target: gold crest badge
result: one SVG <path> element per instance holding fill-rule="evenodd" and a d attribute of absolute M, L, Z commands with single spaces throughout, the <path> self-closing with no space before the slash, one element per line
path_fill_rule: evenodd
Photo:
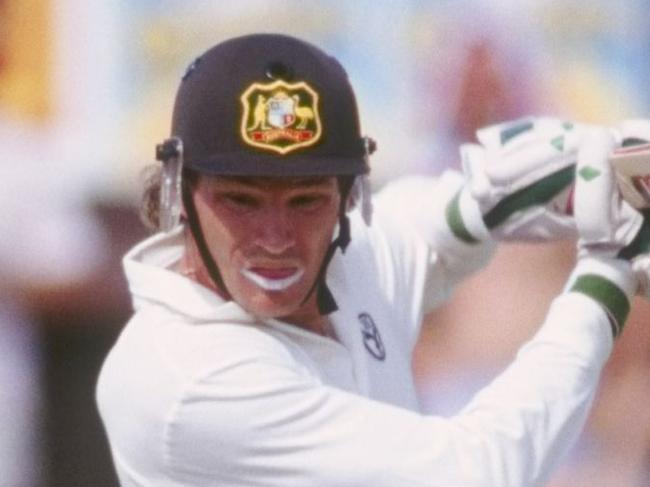
<path fill-rule="evenodd" d="M 241 124 L 241 135 L 247 144 L 282 154 L 286 154 L 296 149 L 312 145 L 320 139 L 322 128 L 318 110 L 318 95 L 306 82 L 288 83 L 282 80 L 277 80 L 268 84 L 254 83 L 242 94 L 241 99 L 243 106 L 243 112 Z"/>

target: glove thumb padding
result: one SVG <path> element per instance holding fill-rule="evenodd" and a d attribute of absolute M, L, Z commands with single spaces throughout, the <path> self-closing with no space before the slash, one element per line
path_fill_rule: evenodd
<path fill-rule="evenodd" d="M 461 144 L 460 150 L 462 169 L 467 181 L 467 185 L 471 195 L 478 201 L 482 201 L 492 197 L 493 186 L 487 175 L 485 152 L 483 148 L 476 144 Z"/>

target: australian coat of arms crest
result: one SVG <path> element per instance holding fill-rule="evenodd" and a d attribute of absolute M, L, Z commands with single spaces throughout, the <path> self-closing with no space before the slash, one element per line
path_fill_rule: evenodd
<path fill-rule="evenodd" d="M 322 128 L 318 110 L 318 95 L 306 82 L 289 83 L 282 80 L 277 80 L 268 84 L 254 83 L 242 94 L 241 99 L 243 110 L 241 125 L 241 134 L 246 144 L 284 154 L 299 148 L 311 145 L 318 141 L 321 135 Z"/>

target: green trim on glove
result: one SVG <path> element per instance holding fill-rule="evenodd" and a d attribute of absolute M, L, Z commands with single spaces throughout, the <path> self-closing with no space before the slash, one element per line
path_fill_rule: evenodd
<path fill-rule="evenodd" d="M 518 135 L 531 130 L 534 128 L 534 123 L 528 119 L 522 119 L 524 120 L 517 121 L 512 124 L 508 126 L 500 132 L 500 139 L 501 145 L 503 145 Z"/>
<path fill-rule="evenodd" d="M 620 334 L 622 330 L 630 310 L 630 303 L 624 292 L 617 286 L 606 278 L 596 274 L 585 274 L 577 278 L 570 291 L 585 294 L 600 303 L 607 311 L 610 316 L 610 322 L 612 329 L 612 333 L 615 338 Z"/>
<path fill-rule="evenodd" d="M 460 201 L 461 191 L 457 192 L 447 206 L 446 211 L 446 220 L 452 232 L 457 238 L 466 243 L 475 244 L 480 241 L 471 235 L 464 223 L 460 209 Z"/>
<path fill-rule="evenodd" d="M 550 175 L 527 187 L 517 191 L 506 197 L 487 213 L 483 217 L 484 222 L 488 229 L 492 229 L 498 226 L 515 213 L 536 205 L 543 205 L 549 201 L 567 187 L 574 182 L 575 174 L 575 165 L 570 165 Z"/>

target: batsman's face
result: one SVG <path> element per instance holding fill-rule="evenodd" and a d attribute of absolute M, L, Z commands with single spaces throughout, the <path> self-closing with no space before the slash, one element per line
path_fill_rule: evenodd
<path fill-rule="evenodd" d="M 196 208 L 208 245 L 220 271 L 229 296 L 223 296 L 235 301 L 250 313 L 263 318 L 279 318 L 298 324 L 306 322 L 318 315 L 314 292 L 306 303 L 304 301 L 316 279 L 337 223 L 340 198 L 337 182 L 333 177 L 284 178 L 204 177 L 199 179 L 193 195 Z M 212 282 L 203 282 L 213 288 Z"/>

